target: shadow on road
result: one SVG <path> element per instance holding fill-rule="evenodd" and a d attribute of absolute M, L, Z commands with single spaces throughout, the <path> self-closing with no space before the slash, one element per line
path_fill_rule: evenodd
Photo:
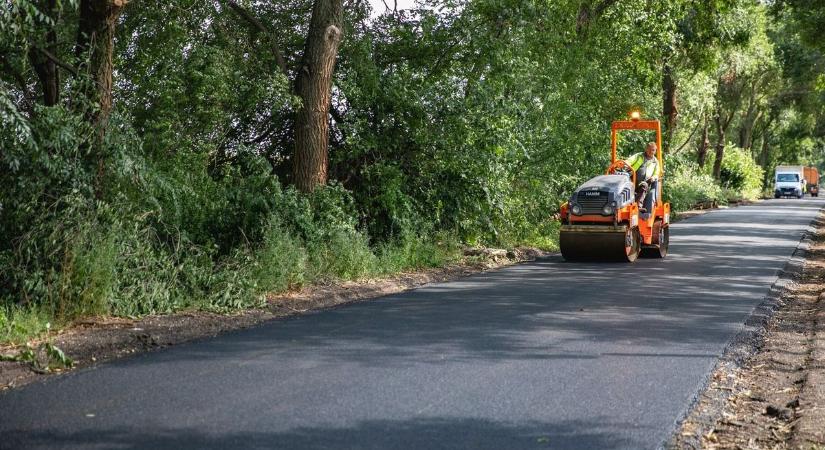
<path fill-rule="evenodd" d="M 101 429 L 64 432 L 48 429 L 37 431 L 17 431 L 4 433 L 0 449 L 50 448 L 161 449 L 274 449 L 279 448 L 302 449 L 369 449 L 382 450 L 409 447 L 409 442 L 416 442 L 426 449 L 457 448 L 478 449 L 579 448 L 583 442 L 591 443 L 593 448 L 608 448 L 633 446 L 633 442 L 607 433 L 602 420 L 566 422 L 550 424 L 532 423 L 513 425 L 485 420 L 441 418 L 396 421 L 386 420 L 366 421 L 349 428 L 300 427 L 286 432 L 268 432 L 257 430 L 222 433 L 220 424 L 216 424 L 216 433 L 204 432 L 203 428 L 183 429 L 158 428 L 144 429 Z"/>
<path fill-rule="evenodd" d="M 444 364 L 462 360 L 565 359 L 597 358 L 610 355 L 610 344 L 634 345 L 641 355 L 664 353 L 688 357 L 719 355 L 718 343 L 727 341 L 741 328 L 743 320 L 764 297 L 803 234 L 803 227 L 777 237 L 776 228 L 788 214 L 769 210 L 749 215 L 748 222 L 738 221 L 742 208 L 693 219 L 673 227 L 671 253 L 666 260 L 640 260 L 637 264 L 564 263 L 559 256 L 449 283 L 439 284 L 373 301 L 308 315 L 228 335 L 224 339 L 181 348 L 162 357 L 140 358 L 125 363 L 132 365 L 157 364 L 169 359 L 215 360 L 240 358 L 244 353 L 266 353 L 275 359 L 303 359 L 308 355 L 322 363 L 355 362 L 370 366 L 401 366 L 414 363 Z M 598 353 L 587 349 L 594 340 L 608 345 Z"/>

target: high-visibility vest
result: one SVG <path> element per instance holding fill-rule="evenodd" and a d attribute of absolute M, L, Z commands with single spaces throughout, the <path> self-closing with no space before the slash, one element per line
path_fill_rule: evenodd
<path fill-rule="evenodd" d="M 648 160 L 645 158 L 644 151 L 631 156 L 627 160 L 628 164 L 637 172 L 637 178 L 639 178 L 638 174 L 641 172 L 638 170 L 644 166 L 644 170 L 640 173 L 643 175 L 642 179 L 647 179 L 653 177 L 654 175 L 658 177 L 661 175 L 661 171 L 658 165 L 658 161 L 655 157 Z"/>

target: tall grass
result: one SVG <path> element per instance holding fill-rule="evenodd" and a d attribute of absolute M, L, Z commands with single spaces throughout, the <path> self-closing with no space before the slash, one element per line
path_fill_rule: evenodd
<path fill-rule="evenodd" d="M 56 263 L 44 273 L 18 268 L 32 283 L 28 292 L 31 300 L 24 305 L 6 298 L 0 311 L 0 343 L 21 343 L 46 331 L 45 323 L 64 325 L 79 317 L 97 315 L 138 316 L 194 309 L 223 312 L 264 305 L 266 295 L 296 289 L 310 283 L 364 279 L 416 268 L 442 265 L 460 256 L 456 240 L 441 236 L 434 238 L 416 235 L 371 247 L 365 234 L 353 229 L 316 230 L 308 237 L 273 215 L 260 230 L 260 238 L 255 242 L 241 239 L 239 245 L 226 253 L 221 253 L 219 247 L 190 242 L 181 234 L 170 239 L 159 235 L 154 228 L 138 222 L 113 219 L 112 211 L 104 208 L 96 213 L 78 218 L 49 251 L 56 257 Z"/>
<path fill-rule="evenodd" d="M 721 186 L 710 175 L 700 171 L 696 165 L 690 164 L 683 164 L 674 168 L 665 179 L 664 189 L 663 193 L 665 200 L 670 202 L 672 210 L 677 212 L 692 209 L 698 204 L 708 202 L 713 203 L 722 201 L 724 197 Z"/>

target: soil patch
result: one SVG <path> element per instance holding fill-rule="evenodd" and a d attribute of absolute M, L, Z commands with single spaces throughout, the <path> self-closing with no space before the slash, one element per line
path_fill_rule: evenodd
<path fill-rule="evenodd" d="M 333 307 L 357 301 L 363 301 L 420 287 L 429 283 L 447 281 L 521 262 L 532 260 L 550 254 L 530 247 L 507 251 L 494 249 L 468 249 L 464 262 L 445 267 L 404 273 L 382 279 L 309 286 L 301 291 L 269 296 L 266 307 L 225 315 L 199 311 L 194 311 L 132 319 L 112 317 L 98 317 L 77 321 L 71 326 L 52 334 L 50 341 L 75 361 L 74 369 L 90 366 L 114 359 L 213 336 L 229 331 L 250 327 L 268 321 L 293 316 L 310 311 Z M 42 373 L 29 363 L 0 360 L 0 391 L 21 386 L 60 372 Z M 0 354 L 14 354 L 20 349 L 0 346 Z M 30 342 L 33 347 L 41 344 L 43 340 Z"/>
<path fill-rule="evenodd" d="M 799 269 L 789 268 L 784 276 L 788 282 L 777 291 L 778 298 L 768 301 L 760 314 L 766 321 L 766 327 L 732 348 L 713 372 L 708 385 L 669 446 L 674 448 L 733 449 L 825 449 L 825 283 L 825 212 L 814 223 L 815 230 L 800 246 L 803 254 L 795 255 Z"/>

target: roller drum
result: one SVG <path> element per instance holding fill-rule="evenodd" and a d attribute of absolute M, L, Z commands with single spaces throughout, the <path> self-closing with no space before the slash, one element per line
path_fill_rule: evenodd
<path fill-rule="evenodd" d="M 640 250 L 640 242 L 638 228 L 621 231 L 591 231 L 561 230 L 560 235 L 560 249 L 565 260 L 572 261 L 585 260 L 634 262 L 637 258 Z"/>

